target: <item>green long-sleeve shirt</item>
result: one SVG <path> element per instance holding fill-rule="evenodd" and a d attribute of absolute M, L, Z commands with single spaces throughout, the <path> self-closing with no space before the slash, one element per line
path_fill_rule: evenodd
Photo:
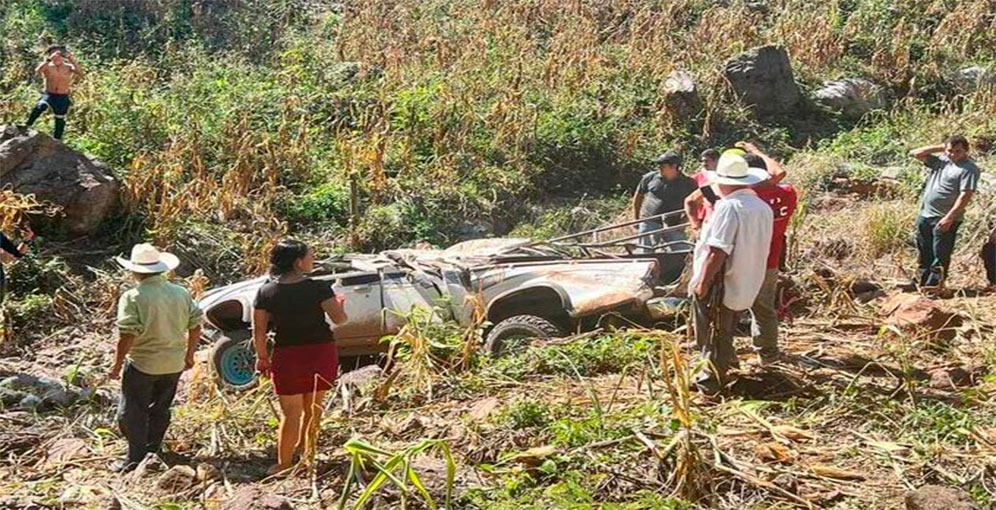
<path fill-rule="evenodd" d="M 144 280 L 134 288 L 124 293 L 119 299 L 117 325 L 120 334 L 134 334 L 136 339 L 127 357 L 139 371 L 153 375 L 178 373 L 184 370 L 188 331 L 199 326 L 203 318 L 203 312 L 184 288 L 166 281 L 164 276 L 158 275 Z"/>

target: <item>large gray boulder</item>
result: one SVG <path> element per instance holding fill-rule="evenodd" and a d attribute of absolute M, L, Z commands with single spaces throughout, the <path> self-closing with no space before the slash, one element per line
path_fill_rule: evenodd
<path fill-rule="evenodd" d="M 887 100 L 885 92 L 877 85 L 867 79 L 859 78 L 847 78 L 843 79 L 825 82 L 823 86 L 814 93 L 814 100 L 830 109 L 840 113 L 846 118 L 857 119 L 874 110 L 882 109 L 886 107 Z"/>
<path fill-rule="evenodd" d="M 795 81 L 788 54 L 782 46 L 768 45 L 753 49 L 734 58 L 726 64 L 724 72 L 725 76 L 733 88 L 745 103 L 752 105 L 757 115 L 762 117 L 786 114 L 796 111 L 802 101 L 802 96 Z"/>
<path fill-rule="evenodd" d="M 0 126 L 0 186 L 12 185 L 14 191 L 21 194 L 33 194 L 40 200 L 50 202 L 61 207 L 63 214 L 59 222 L 72 234 L 85 235 L 94 233 L 101 223 L 119 205 L 119 185 L 107 165 L 78 152 L 45 134 L 32 130 L 21 130 L 14 126 Z"/>

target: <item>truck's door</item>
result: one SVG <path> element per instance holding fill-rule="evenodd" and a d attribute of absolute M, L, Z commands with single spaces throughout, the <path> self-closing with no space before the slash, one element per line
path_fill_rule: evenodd
<path fill-rule="evenodd" d="M 441 313 L 448 315 L 449 309 L 441 300 L 441 295 L 435 284 L 428 276 L 419 274 L 399 272 L 393 272 L 384 274 L 383 285 L 385 301 L 385 328 L 388 334 L 394 334 L 402 327 L 414 308 L 421 307 L 433 313 L 435 320 L 443 320 L 452 318 L 447 316 L 440 316 Z"/>
<path fill-rule="evenodd" d="M 386 334 L 381 312 L 383 300 L 383 291 L 380 273 L 375 272 L 366 272 L 341 275 L 333 286 L 335 293 L 344 295 L 345 301 L 344 306 L 348 319 L 345 324 L 333 326 L 340 355 L 352 355 L 365 354 L 385 350 L 386 346 L 381 346 L 378 340 Z"/>

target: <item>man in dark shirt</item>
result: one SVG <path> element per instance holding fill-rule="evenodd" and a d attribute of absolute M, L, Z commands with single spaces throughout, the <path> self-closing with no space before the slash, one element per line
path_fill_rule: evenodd
<path fill-rule="evenodd" d="M 658 244 L 682 241 L 688 239 L 683 228 L 677 228 L 661 231 L 665 227 L 675 227 L 684 221 L 683 205 L 686 197 L 698 188 L 693 178 L 680 173 L 680 157 L 672 152 L 667 152 L 655 158 L 654 163 L 658 166 L 658 170 L 647 173 L 642 178 L 633 197 L 633 205 L 634 219 L 646 219 L 639 226 L 639 233 L 644 236 L 640 238 L 640 245 L 646 251 L 652 251 Z"/>

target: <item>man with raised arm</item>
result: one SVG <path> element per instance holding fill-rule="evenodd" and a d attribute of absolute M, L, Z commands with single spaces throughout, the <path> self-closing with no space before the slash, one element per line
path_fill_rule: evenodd
<path fill-rule="evenodd" d="M 929 170 L 920 203 L 920 209 L 916 224 L 916 237 L 919 256 L 917 284 L 923 287 L 941 287 L 949 274 L 949 268 L 958 229 L 961 225 L 964 213 L 977 188 L 981 169 L 968 157 L 969 145 L 965 136 L 951 136 L 944 144 L 921 147 L 911 151 L 910 155 L 920 160 Z"/>
<path fill-rule="evenodd" d="M 30 128 L 46 109 L 51 108 L 54 116 L 54 127 L 53 138 L 62 139 L 66 123 L 65 119 L 71 104 L 70 95 L 74 78 L 83 76 L 83 71 L 73 55 L 60 45 L 52 45 L 46 49 L 46 59 L 36 67 L 35 73 L 43 78 L 44 90 L 37 104 L 30 113 L 26 126 Z"/>

